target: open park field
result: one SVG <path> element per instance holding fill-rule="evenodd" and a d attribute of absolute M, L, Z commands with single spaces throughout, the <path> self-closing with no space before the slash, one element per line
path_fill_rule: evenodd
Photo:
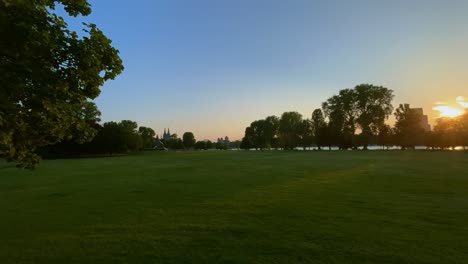
<path fill-rule="evenodd" d="M 149 152 L 136 155 L 108 158 L 56 160 L 44 160 L 35 171 L 18 170 L 11 164 L 0 162 L 0 263 L 359 263 L 468 263 L 468 154 L 460 152 L 400 151 L 263 152 L 225 151 L 202 151 L 198 152 Z"/>

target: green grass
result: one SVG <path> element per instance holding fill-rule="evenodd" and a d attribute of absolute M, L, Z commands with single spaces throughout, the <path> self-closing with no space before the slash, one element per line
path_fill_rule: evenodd
<path fill-rule="evenodd" d="M 0 263 L 358 263 L 468 263 L 468 155 L 460 152 L 391 151 L 347 152 L 273 152 L 209 151 L 205 152 L 155 152 L 125 157 L 43 161 L 37 170 L 32 172 L 16 169 L 10 164 L 0 162 Z"/>

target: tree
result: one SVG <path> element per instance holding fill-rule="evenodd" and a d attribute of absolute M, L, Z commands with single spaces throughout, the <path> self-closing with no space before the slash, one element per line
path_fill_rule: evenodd
<path fill-rule="evenodd" d="M 269 143 L 269 139 L 266 131 L 267 127 L 267 124 L 265 120 L 258 120 L 251 123 L 250 128 L 251 138 L 253 143 L 253 147 L 257 149 L 258 148 L 263 149 L 268 147 Z"/>
<path fill-rule="evenodd" d="M 393 137 L 394 137 L 392 128 L 388 125 L 384 124 L 379 127 L 378 132 L 377 140 L 378 144 L 384 148 L 388 149 L 390 147 L 389 146 L 393 145 Z"/>
<path fill-rule="evenodd" d="M 86 0 L 75 1 L 65 0 L 47 1 L 0 1 L 0 34 L 2 38 L 0 45 L 0 79 L 3 83 L 0 87 L 0 154 L 12 161 L 17 161 L 19 166 L 31 168 L 38 162 L 39 157 L 35 152 L 39 147 L 56 143 L 71 136 L 75 137 L 79 142 L 82 135 L 85 141 L 89 139 L 87 134 L 72 134 L 73 129 L 77 127 L 84 130 L 87 125 L 78 113 L 87 104 L 88 100 L 96 98 L 100 92 L 100 88 L 107 80 L 115 78 L 123 69 L 122 62 L 118 55 L 118 50 L 111 46 L 111 41 L 93 24 L 86 24 L 81 37 L 76 32 L 69 29 L 63 18 L 55 13 L 56 2 L 62 4 L 68 14 L 75 17 L 79 15 L 86 16 L 91 13 L 91 7 Z"/>
<path fill-rule="evenodd" d="M 137 130 L 138 126 L 136 122 L 135 121 L 127 120 L 122 120 L 119 124 L 123 137 L 125 149 L 125 151 L 135 151 L 141 149 L 143 143 L 141 138 Z"/>
<path fill-rule="evenodd" d="M 300 144 L 303 148 L 305 150 L 313 144 L 313 136 L 311 124 L 311 121 L 307 119 L 303 119 L 301 124 L 300 127 Z"/>
<path fill-rule="evenodd" d="M 356 110 L 356 122 L 361 130 L 363 148 L 367 150 L 370 138 L 378 133 L 378 129 L 383 126 L 385 121 L 393 111 L 392 101 L 394 96 L 392 90 L 381 86 L 375 86 L 371 84 L 362 84 L 355 87 L 353 91 L 355 95 L 354 95 Z"/>
<path fill-rule="evenodd" d="M 224 143 L 224 142 L 218 140 L 215 146 L 216 146 L 216 149 L 221 150 L 227 150 L 228 148 L 229 147 L 225 144 Z"/>
<path fill-rule="evenodd" d="M 330 124 L 326 124 L 325 122 L 325 125 L 321 128 L 319 132 L 321 145 L 324 146 L 328 146 L 328 149 L 331 150 L 331 147 L 334 145 L 335 139 L 333 136 L 331 126 L 330 128 Z"/>
<path fill-rule="evenodd" d="M 279 124 L 279 118 L 276 116 L 269 116 L 265 118 L 265 125 L 264 136 L 267 148 L 271 148 L 272 147 L 277 148 Z"/>
<path fill-rule="evenodd" d="M 398 108 L 396 109 L 395 114 L 396 121 L 395 126 L 395 133 L 396 141 L 403 149 L 408 148 L 413 148 L 417 145 L 421 144 L 425 133 L 424 129 L 421 124 L 422 116 L 412 109 L 410 108 L 409 104 L 400 104 Z"/>
<path fill-rule="evenodd" d="M 193 133 L 191 132 L 185 132 L 183 135 L 183 143 L 185 147 L 185 148 L 189 149 L 193 147 L 194 146 L 196 141 Z"/>
<path fill-rule="evenodd" d="M 241 141 L 240 140 L 236 140 L 232 142 L 232 148 L 239 150 L 241 145 Z"/>
<path fill-rule="evenodd" d="M 311 121 L 311 130 L 313 138 L 319 150 L 321 149 L 321 147 L 326 145 L 324 141 L 324 136 L 325 138 L 326 134 L 324 134 L 324 127 L 326 127 L 327 126 L 323 113 L 321 109 L 315 109 L 312 114 Z"/>
<path fill-rule="evenodd" d="M 246 136 L 244 137 L 243 137 L 241 141 L 240 148 L 246 150 L 250 150 L 252 148 L 253 144 L 250 139 L 250 138 Z"/>
<path fill-rule="evenodd" d="M 112 156 L 115 153 L 123 152 L 127 149 L 124 132 L 123 133 L 122 126 L 115 122 L 105 122 L 100 134 L 96 138 L 100 141 L 102 145 L 106 150 L 107 153 Z"/>
<path fill-rule="evenodd" d="M 443 117 L 436 119 L 436 123 L 433 130 L 433 135 L 432 139 L 435 146 L 441 149 L 445 149 L 451 147 L 453 148 L 457 146 L 457 139 L 456 122 L 457 120 L 453 118 Z"/>
<path fill-rule="evenodd" d="M 123 120 L 119 123 L 113 122 L 108 122 L 104 123 L 103 127 L 99 134 L 96 137 L 94 141 L 95 142 L 100 145 L 111 155 L 115 153 L 120 153 L 139 150 L 143 146 L 143 142 L 142 138 L 136 129 L 138 126 L 136 122 L 129 120 Z"/>
<path fill-rule="evenodd" d="M 337 145 L 341 149 L 347 149 L 353 146 L 353 138 L 356 128 L 356 117 L 357 119 L 355 94 L 352 89 L 344 89 L 339 91 L 338 95 L 334 95 L 322 104 L 323 111 L 329 120 L 329 131 L 333 140 L 333 145 Z"/>
<path fill-rule="evenodd" d="M 338 94 L 331 97 L 321 105 L 324 111 L 329 120 L 330 129 L 332 134 L 335 139 L 335 143 L 342 149 L 346 149 L 352 147 L 357 148 L 354 135 L 358 127 L 361 131 L 360 141 L 366 150 L 372 136 L 376 135 L 379 127 L 383 125 L 385 121 L 392 112 L 393 108 L 391 104 L 393 97 L 393 91 L 381 86 L 376 86 L 369 84 L 361 84 L 352 89 L 346 89 L 340 90 Z"/>
<path fill-rule="evenodd" d="M 208 140 L 206 140 L 206 149 L 213 149 L 213 145 L 212 141 Z"/>
<path fill-rule="evenodd" d="M 460 143 L 463 147 L 465 150 L 467 145 L 468 147 L 468 110 L 466 110 L 463 115 L 462 115 L 457 118 L 456 129 L 458 137 L 459 137 Z"/>
<path fill-rule="evenodd" d="M 155 141 L 155 138 L 154 138 L 156 134 L 154 130 L 148 127 L 141 126 L 138 130 L 139 135 L 141 136 L 143 148 L 150 149 L 152 149 L 154 145 Z"/>
<path fill-rule="evenodd" d="M 207 150 L 206 142 L 204 141 L 197 141 L 194 146 L 196 150 Z"/>
<path fill-rule="evenodd" d="M 79 115 L 80 122 L 74 124 L 70 130 L 70 134 L 59 142 L 49 145 L 37 148 L 37 154 L 43 157 L 52 157 L 56 158 L 69 156 L 78 156 L 82 153 L 87 154 L 99 151 L 99 146 L 93 140 L 103 127 L 99 124 L 101 112 L 97 108 L 94 102 L 87 101 L 79 111 L 78 115 Z"/>
<path fill-rule="evenodd" d="M 241 148 L 244 149 L 248 150 L 252 148 L 257 148 L 254 144 L 254 131 L 250 126 L 245 129 L 245 131 L 244 136 L 241 143 Z"/>
<path fill-rule="evenodd" d="M 297 112 L 286 112 L 282 114 L 279 123 L 279 135 L 280 141 L 284 149 L 291 150 L 297 147 L 300 141 L 301 137 L 302 115 Z"/>

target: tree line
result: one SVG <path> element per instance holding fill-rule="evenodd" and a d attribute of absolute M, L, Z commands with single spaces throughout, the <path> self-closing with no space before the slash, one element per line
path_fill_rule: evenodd
<path fill-rule="evenodd" d="M 57 143 L 41 147 L 37 153 L 38 155 L 47 158 L 79 157 L 86 156 L 107 155 L 111 156 L 117 154 L 128 153 L 145 150 L 200 150 L 217 149 L 222 150 L 240 147 L 240 141 L 226 143 L 220 140 L 213 142 L 209 140 L 205 140 L 197 141 L 192 132 L 185 132 L 180 139 L 177 134 L 173 134 L 168 138 L 164 139 L 158 137 L 153 129 L 145 126 L 138 126 L 137 122 L 129 120 L 123 120 L 119 122 L 112 121 L 100 124 L 100 112 L 94 103 L 88 102 L 87 107 L 82 109 L 81 115 L 81 122 L 87 124 L 86 131 L 88 135 L 87 140 L 82 140 L 84 137 L 76 137 L 70 136 L 69 138 Z"/>
<path fill-rule="evenodd" d="M 367 149 L 369 145 L 379 145 L 386 149 L 392 146 L 399 146 L 403 149 L 413 149 L 417 146 L 424 146 L 434 149 L 442 149 L 453 148 L 457 146 L 468 146 L 468 111 L 456 118 L 437 118 L 433 131 L 424 128 L 423 115 L 406 104 L 400 104 L 394 112 L 392 101 L 394 97 L 393 91 L 387 88 L 370 84 L 361 84 L 352 89 L 343 89 L 322 103 L 322 107 L 313 111 L 310 118 L 304 118 L 299 112 L 284 112 L 281 117 L 269 116 L 264 119 L 254 121 L 246 129 L 241 144 L 241 149 L 281 149 L 290 150 L 299 147 L 305 148 L 315 147 L 319 149 L 337 147 L 342 150 L 363 148 Z M 393 112 L 396 120 L 393 128 L 385 122 Z"/>

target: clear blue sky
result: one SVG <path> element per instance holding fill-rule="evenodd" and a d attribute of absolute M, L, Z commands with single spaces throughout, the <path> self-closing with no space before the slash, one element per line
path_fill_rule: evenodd
<path fill-rule="evenodd" d="M 343 88 L 349 88 L 361 83 L 373 83 L 394 89 L 396 94 L 394 105 L 405 102 L 422 107 L 434 118 L 435 114 L 431 109 L 435 101 L 454 101 L 456 96 L 468 96 L 468 0 L 365 1 L 261 0 L 190 0 L 105 1 L 91 0 L 93 12 L 90 16 L 68 20 L 75 29 L 80 21 L 95 23 L 112 39 L 124 62 L 125 70 L 118 78 L 105 84 L 96 102 L 103 113 L 103 121 L 129 119 L 137 121 L 139 125 L 150 126 L 160 134 L 165 126 L 180 135 L 185 131 L 193 131 L 198 139 L 212 139 L 223 136 L 239 139 L 250 122 L 271 115 L 279 115 L 285 111 L 298 111 L 307 117 L 327 98 Z"/>

